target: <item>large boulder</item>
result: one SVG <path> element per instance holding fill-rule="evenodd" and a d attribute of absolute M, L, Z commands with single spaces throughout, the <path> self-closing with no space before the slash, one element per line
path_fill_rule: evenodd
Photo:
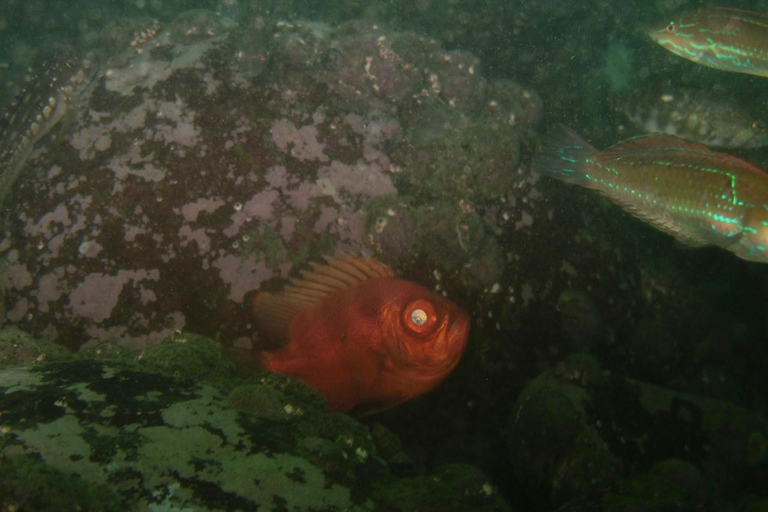
<path fill-rule="evenodd" d="M 412 184 L 414 194 L 430 187 L 433 195 L 446 198 L 412 236 L 433 234 L 464 248 L 444 263 L 455 270 L 470 261 L 491 259 L 490 269 L 466 279 L 482 289 L 503 271 L 503 253 L 469 203 L 474 198 L 501 195 L 515 177 L 506 170 L 518 162 L 523 132 L 538 118 L 540 106 L 535 95 L 508 81 L 490 82 L 481 76 L 478 59 L 464 52 L 443 50 L 434 40 L 365 22 L 353 22 L 334 28 L 319 23 L 270 21 L 257 17 L 238 29 L 228 28 L 206 11 L 190 11 L 163 28 L 156 22 L 113 23 L 102 41 L 115 54 L 77 104 L 73 103 L 55 141 L 41 147 L 23 171 L 9 200 L 2 250 L 2 283 L 6 289 L 7 319 L 25 329 L 71 346 L 110 338 L 135 347 L 147 347 L 180 328 L 247 346 L 254 340 L 247 294 L 315 258 L 341 251 L 354 252 L 377 247 L 374 238 L 410 199 L 398 200 L 398 189 Z M 377 244 L 386 262 L 408 252 L 407 237 L 400 243 Z M 470 144 L 486 162 L 471 169 L 454 155 Z M 365 208 L 369 201 L 386 197 L 394 206 Z M 443 265 L 437 252 L 430 260 L 439 268 Z M 466 206 L 458 201 L 459 190 L 468 197 Z"/>

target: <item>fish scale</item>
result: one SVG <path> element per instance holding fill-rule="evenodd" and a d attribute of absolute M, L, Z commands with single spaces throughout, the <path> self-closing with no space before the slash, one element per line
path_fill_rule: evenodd
<path fill-rule="evenodd" d="M 37 72 L 26 79 L 26 83 L 0 120 L 0 207 L 4 204 L 16 180 L 29 159 L 36 144 L 52 130 L 76 104 L 81 95 L 85 91 L 95 75 L 95 67 L 88 62 L 81 62 L 71 56 L 47 61 Z"/>
<path fill-rule="evenodd" d="M 541 174 L 551 176 L 598 191 L 634 215 L 692 246 L 717 245 L 749 261 L 768 262 L 768 175 L 758 168 L 743 160 L 676 137 L 655 135 L 634 138 L 600 152 L 567 128 L 560 127 L 546 138 L 543 149 L 534 162 L 534 170 Z"/>

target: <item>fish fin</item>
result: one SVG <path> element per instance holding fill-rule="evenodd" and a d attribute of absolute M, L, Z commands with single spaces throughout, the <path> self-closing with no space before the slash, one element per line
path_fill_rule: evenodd
<path fill-rule="evenodd" d="M 730 234 L 720 231 L 718 231 L 713 228 L 702 233 L 702 238 L 706 241 L 706 245 L 715 245 L 719 247 L 727 249 L 734 244 L 740 243 L 744 233 L 743 231 L 734 232 Z"/>
<path fill-rule="evenodd" d="M 711 166 L 713 157 L 721 165 L 738 167 L 760 175 L 765 175 L 764 171 L 750 162 L 739 157 L 725 153 L 717 152 L 701 144 L 682 139 L 674 136 L 653 134 L 655 135 L 642 135 L 619 143 L 603 151 L 600 156 L 602 160 L 620 161 L 624 159 L 636 160 L 645 157 L 657 159 L 659 148 L 663 148 L 670 157 L 674 155 L 684 158 L 686 164 L 691 166 L 696 165 Z"/>
<path fill-rule="evenodd" d="M 714 243 L 696 234 L 684 229 L 677 223 L 672 220 L 638 208 L 631 204 L 617 199 L 608 195 L 606 196 L 623 209 L 637 218 L 649 224 L 655 228 L 667 234 L 672 236 L 681 243 L 689 247 L 703 247 Z"/>
<path fill-rule="evenodd" d="M 725 16 L 729 16 L 735 19 L 758 25 L 768 25 L 768 16 L 764 13 L 752 12 L 738 8 L 726 7 L 710 7 L 706 11 L 717 13 Z"/>
<path fill-rule="evenodd" d="M 673 230 L 668 231 L 668 233 L 675 237 L 676 240 L 685 247 L 690 248 L 699 248 L 709 246 L 713 244 L 703 239 L 693 235 L 679 231 Z"/>
<path fill-rule="evenodd" d="M 599 153 L 596 149 L 574 132 L 563 125 L 559 125 L 544 137 L 541 149 L 534 159 L 532 166 L 533 171 L 542 175 L 558 178 L 566 182 L 588 187 L 590 183 L 585 170 L 588 159 Z"/>
<path fill-rule="evenodd" d="M 658 158 L 658 154 L 659 148 L 663 148 L 667 151 L 678 151 L 709 156 L 716 154 L 706 146 L 677 137 L 670 135 L 652 134 L 650 135 L 641 135 L 618 143 L 608 148 L 601 153 L 601 159 L 619 160 L 626 158 L 637 158 L 649 154 L 654 157 Z"/>
<path fill-rule="evenodd" d="M 269 338 L 287 340 L 290 325 L 295 315 L 313 306 L 331 294 L 373 278 L 395 276 L 391 268 L 373 259 L 346 255 L 326 259 L 326 263 L 316 265 L 310 270 L 303 273 L 301 278 L 293 280 L 283 291 L 277 293 L 259 292 L 254 296 L 252 306 L 260 328 Z"/>
<path fill-rule="evenodd" d="M 654 227 L 674 237 L 679 242 L 685 246 L 691 248 L 698 248 L 713 245 L 713 242 L 698 235 L 685 230 L 675 223 L 666 219 L 660 220 L 642 219 L 645 220 Z"/>

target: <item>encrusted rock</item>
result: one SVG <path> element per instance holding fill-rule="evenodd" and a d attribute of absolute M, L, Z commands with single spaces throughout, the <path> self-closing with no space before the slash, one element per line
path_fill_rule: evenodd
<path fill-rule="evenodd" d="M 478 469 L 467 466 L 442 468 L 436 474 L 400 479 L 380 456 L 368 428 L 348 416 L 329 413 L 320 396 L 301 382 L 274 374 L 260 373 L 245 382 L 217 375 L 214 383 L 184 378 L 166 364 L 151 364 L 144 358 L 134 358 L 127 362 L 88 359 L 0 369 L 0 510 L 61 510 L 62 502 L 82 511 L 134 510 L 139 511 L 165 510 L 232 511 L 240 510 L 343 511 L 405 510 L 496 511 L 509 510 Z M 186 376 L 201 377 L 198 358 L 189 356 L 201 350 L 217 361 L 216 342 L 181 333 L 154 348 L 163 352 L 163 360 L 188 361 L 195 370 Z M 401 491 L 412 495 L 402 503 Z"/>
<path fill-rule="evenodd" d="M 453 275 L 461 271 L 462 283 L 481 291 L 503 271 L 503 256 L 492 231 L 473 209 L 476 201 L 499 200 L 500 191 L 518 181 L 508 170 L 517 166 L 524 133 L 538 118 L 538 97 L 507 81 L 491 82 L 482 76 L 479 60 L 467 52 L 443 50 L 436 41 L 359 20 L 334 28 L 320 23 L 249 19 L 234 29 L 204 11 L 191 11 L 162 26 L 153 20 L 114 23 L 107 50 L 123 49 L 107 61 L 95 83 L 71 109 L 71 121 L 58 139 L 34 155 L 16 183 L 0 249 L 3 262 L 0 281 L 7 289 L 7 319 L 36 335 L 72 346 L 92 346 L 109 339 L 138 349 L 153 345 L 178 330 L 187 330 L 246 347 L 256 343 L 247 294 L 320 256 L 380 248 L 383 261 L 404 260 L 401 249 L 410 239 L 398 244 L 380 243 L 368 224 L 370 200 L 416 193 L 403 199 L 419 210 L 430 197 L 441 197 L 429 221 L 409 236 L 439 236 L 452 259 L 442 262 L 442 253 L 429 254 L 428 263 Z M 457 120 L 456 128 L 446 127 L 442 119 Z M 456 157 L 468 146 L 475 148 L 462 159 Z"/>

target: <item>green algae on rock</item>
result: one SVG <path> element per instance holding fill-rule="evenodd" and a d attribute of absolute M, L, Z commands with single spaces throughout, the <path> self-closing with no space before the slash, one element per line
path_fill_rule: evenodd
<path fill-rule="evenodd" d="M 0 329 L 0 368 L 26 364 L 39 364 L 45 362 L 68 360 L 73 358 L 74 354 L 66 348 L 50 341 L 37 339 L 14 327 Z"/>
<path fill-rule="evenodd" d="M 84 511 L 120 509 L 147 512 L 160 509 L 211 511 L 233 510 L 349 511 L 410 510 L 411 505 L 426 511 L 439 511 L 448 498 L 455 511 L 507 510 L 489 482 L 474 468 L 440 471 L 433 476 L 398 478 L 381 456 L 368 428 L 347 415 L 329 413 L 322 396 L 302 382 L 280 375 L 261 371 L 245 382 L 234 378 L 219 346 L 213 340 L 187 333 L 179 333 L 133 358 L 106 359 L 105 352 L 92 359 L 81 356 L 78 360 L 0 368 L 0 503 L 7 508 L 19 505 L 25 510 L 53 510 L 47 505 L 67 498 L 66 490 L 91 489 L 73 501 Z M 425 480 L 433 483 L 401 504 L 398 496 L 406 489 L 417 490 Z M 34 489 L 34 500 L 27 495 Z"/>
<path fill-rule="evenodd" d="M 321 470 L 296 453 L 292 437 L 298 435 L 289 423 L 248 420 L 250 416 L 228 407 L 225 396 L 214 386 L 126 369 L 118 365 L 92 361 L 79 361 L 18 369 L 11 377 L 4 369 L 3 390 L 11 389 L 1 395 L 3 453 L 36 453 L 49 467 L 66 474 L 77 474 L 89 484 L 111 486 L 136 510 L 150 510 L 152 505 L 203 510 L 233 510 L 232 503 L 241 508 L 275 507 L 281 502 L 288 510 L 307 510 L 319 504 L 322 510 L 355 510 L 349 489 L 329 481 Z M 7 387 L 9 378 L 27 382 L 22 388 Z"/>
<path fill-rule="evenodd" d="M 121 497 L 116 491 L 105 485 L 94 485 L 77 476 L 59 471 L 30 455 L 12 454 L 0 456 L 0 510 L 7 511 L 21 510 L 27 512 L 58 512 L 64 510 L 63 504 L 70 508 L 66 510 L 76 510 L 82 512 L 121 512 L 126 510 L 126 506 Z"/>
<path fill-rule="evenodd" d="M 223 352 L 220 344 L 208 338 L 191 333 L 179 331 L 167 337 L 160 343 L 147 348 L 138 357 L 141 368 L 151 372 L 157 372 L 168 376 L 198 380 L 205 379 L 226 378 L 234 376 L 234 367 L 230 361 Z"/>

